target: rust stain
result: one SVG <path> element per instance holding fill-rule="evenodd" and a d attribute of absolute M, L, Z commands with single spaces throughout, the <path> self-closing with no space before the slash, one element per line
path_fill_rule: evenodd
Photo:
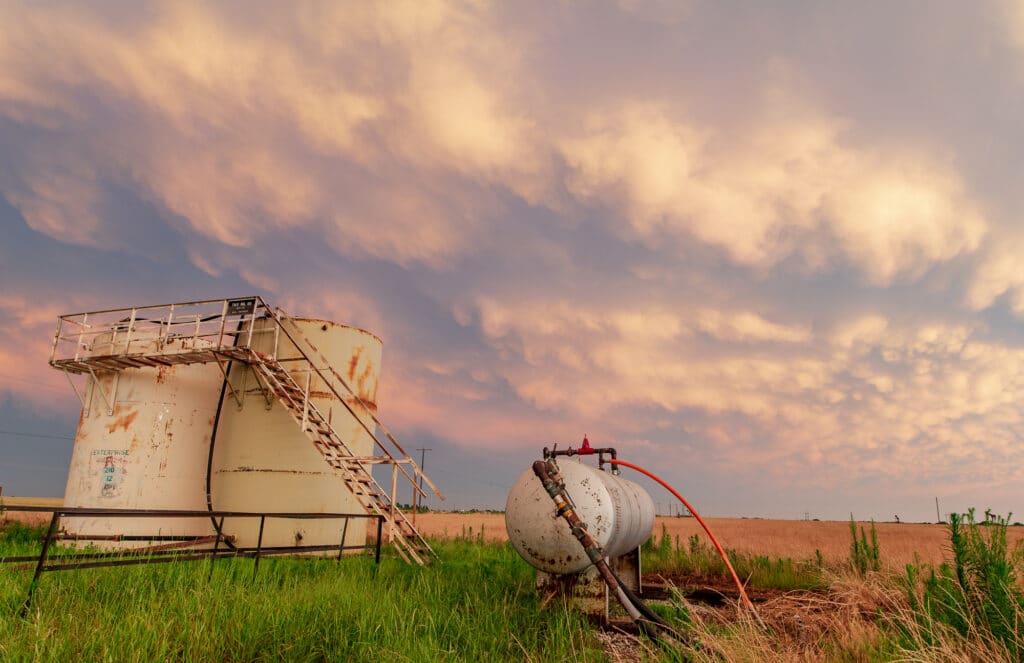
<path fill-rule="evenodd" d="M 139 412 L 136 410 L 131 410 L 122 415 L 118 415 L 114 421 L 109 425 L 107 427 L 108 434 L 114 434 L 120 428 L 126 432 L 138 416 Z M 120 405 L 115 407 L 115 413 L 122 409 Z"/>
<path fill-rule="evenodd" d="M 348 377 L 350 381 L 355 380 L 356 370 L 363 351 L 363 347 L 356 347 L 354 353 L 350 359 L 348 373 Z"/>
<path fill-rule="evenodd" d="M 367 361 L 363 371 L 359 377 L 357 384 L 357 392 L 362 400 L 367 401 L 371 401 L 375 400 L 376 384 L 373 380 L 373 366 L 371 362 Z M 372 389 L 367 384 L 368 382 L 372 383 Z"/>
<path fill-rule="evenodd" d="M 164 366 L 159 367 L 156 379 L 156 383 L 160 384 L 164 383 L 167 378 L 170 367 Z"/>

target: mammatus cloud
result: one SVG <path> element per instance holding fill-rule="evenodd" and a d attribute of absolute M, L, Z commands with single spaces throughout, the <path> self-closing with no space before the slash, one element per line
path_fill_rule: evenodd
<path fill-rule="evenodd" d="M 976 464 L 987 464 L 994 454 L 1013 463 L 987 469 L 986 475 L 996 482 L 1019 479 L 1017 442 L 1024 429 L 1024 415 L 1015 401 L 1023 388 L 1024 351 L 987 341 L 984 327 L 940 323 L 902 324 L 874 315 L 844 321 L 832 329 L 812 330 L 773 323 L 749 311 L 713 312 L 716 326 L 706 325 L 707 312 L 682 310 L 676 315 L 581 308 L 565 301 L 538 301 L 507 304 L 484 300 L 479 307 L 479 326 L 496 350 L 507 358 L 505 374 L 520 396 L 542 410 L 573 413 L 578 420 L 605 420 L 623 437 L 631 432 L 634 421 L 621 425 L 607 413 L 635 411 L 654 405 L 668 416 L 693 410 L 716 416 L 686 428 L 688 438 L 719 445 L 723 423 L 757 432 L 748 440 L 732 438 L 726 457 L 730 463 L 759 464 L 782 477 L 800 468 L 819 467 L 821 480 L 881 475 L 901 480 L 950 474 Z M 644 325 L 622 323 L 647 318 Z"/>
<path fill-rule="evenodd" d="M 915 279 L 930 267 L 976 250 L 986 230 L 986 223 L 953 169 L 922 156 L 844 145 L 840 122 L 805 109 L 803 116 L 782 121 L 771 118 L 738 136 L 672 119 L 664 109 L 638 107 L 594 118 L 580 136 L 566 141 L 562 148 L 572 169 L 568 187 L 580 198 L 601 200 L 622 210 L 630 222 L 626 233 L 655 245 L 694 237 L 725 252 L 735 263 L 769 268 L 796 254 L 815 271 L 825 270 L 839 259 L 860 269 L 868 281 L 883 286 L 900 277 Z"/>
<path fill-rule="evenodd" d="M 645 88 L 607 74 L 600 45 L 568 86 L 537 63 L 537 52 L 557 53 L 562 33 L 588 18 L 561 6 L 557 28 L 505 16 L 500 5 L 438 1 L 363 5 L 213 6 L 190 2 L 132 7 L 115 16 L 70 4 L 6 4 L 0 10 L 0 194 L 37 231 L 69 245 L 141 252 L 113 209 L 132 196 L 200 271 L 216 277 L 238 276 L 290 311 L 359 323 L 386 339 L 381 411 L 401 428 L 425 430 L 458 444 L 531 444 L 592 427 L 670 455 L 684 448 L 710 449 L 724 466 L 767 467 L 784 478 L 810 472 L 820 480 L 973 476 L 1004 482 L 1017 479 L 1021 350 L 994 337 L 977 315 L 1006 297 L 1017 314 L 1024 312 L 1024 281 L 1015 265 L 1022 242 L 941 136 L 898 141 L 871 132 L 810 79 L 812 67 L 767 48 L 760 58 L 781 64 L 756 77 L 758 107 L 726 117 L 711 117 L 694 102 L 708 91 L 686 83 L 671 70 L 644 70 Z M 68 296 L 39 306 L 27 289 L 0 300 L 1 329 L 13 342 L 0 352 L 0 368 L 44 364 L 53 318 L 76 307 Z M 703 19 L 697 4 L 679 12 L 622 2 L 616 28 L 656 25 L 679 29 Z M 953 274 L 969 270 L 942 306 L 906 312 L 907 291 L 927 296 L 934 273 Z M 599 279 L 576 260 L 577 245 L 602 255 Z M 790 287 L 832 283 L 828 296 L 805 302 Z M 370 265 L 387 276 L 353 279 L 353 270 Z M 455 340 L 424 332 L 429 325 L 462 334 Z M 391 301 L 393 281 L 401 281 L 404 301 Z M 722 63 L 715 75 L 724 82 L 734 74 Z"/>

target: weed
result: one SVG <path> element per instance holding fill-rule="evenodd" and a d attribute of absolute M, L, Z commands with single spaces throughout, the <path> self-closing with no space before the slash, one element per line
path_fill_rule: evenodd
<path fill-rule="evenodd" d="M 851 513 L 850 524 L 851 541 L 850 554 L 850 567 L 861 575 L 865 575 L 869 571 L 879 571 L 881 566 L 880 552 L 874 520 L 871 521 L 870 532 L 870 541 L 863 526 L 860 527 L 860 538 L 858 539 L 857 527 Z"/>
<path fill-rule="evenodd" d="M 674 542 L 663 525 L 657 543 L 646 548 L 644 564 L 646 570 L 671 575 L 689 575 L 708 578 L 720 578 L 731 582 L 731 576 L 717 551 L 697 534 L 689 536 L 684 542 L 676 538 Z M 825 586 L 821 565 L 811 562 L 797 562 L 788 558 L 773 558 L 762 555 L 746 555 L 727 549 L 726 554 L 738 575 L 756 587 L 787 590 L 800 589 L 820 589 Z"/>
<path fill-rule="evenodd" d="M 910 642 L 917 647 L 934 647 L 954 634 L 964 638 L 977 639 L 1003 649 L 1010 660 L 1020 660 L 1024 653 L 1024 597 L 1017 583 L 1017 570 L 1023 560 L 1020 549 L 1011 550 L 1007 542 L 1008 519 L 986 513 L 986 520 L 982 523 L 975 522 L 975 513 L 972 508 L 965 514 L 951 514 L 949 526 L 953 562 L 930 569 L 922 579 L 917 567 L 908 564 L 905 580 L 910 605 L 916 615 L 913 624 L 905 625 L 904 631 Z"/>

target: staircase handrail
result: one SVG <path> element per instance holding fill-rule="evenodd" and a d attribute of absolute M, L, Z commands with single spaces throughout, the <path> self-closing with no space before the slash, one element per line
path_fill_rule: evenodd
<path fill-rule="evenodd" d="M 336 371 L 318 348 L 296 329 L 295 333 L 311 349 L 351 396 L 362 406 L 371 419 L 385 434 L 395 447 L 413 467 L 413 477 L 409 474 L 401 464 L 395 463 L 399 470 L 421 496 L 426 498 L 426 492 L 417 485 L 415 478 L 422 478 L 440 499 L 445 500 L 444 496 L 436 486 L 391 434 L 384 424 L 375 416 L 369 407 Z M 267 312 L 318 376 L 375 442 L 376 446 L 391 460 L 395 460 L 394 456 L 352 408 L 310 356 L 284 324 L 288 317 L 279 315 L 279 311 L 268 308 Z"/>

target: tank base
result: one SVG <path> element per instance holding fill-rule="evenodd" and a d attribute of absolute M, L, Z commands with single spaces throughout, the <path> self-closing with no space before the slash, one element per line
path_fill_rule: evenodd
<path fill-rule="evenodd" d="M 556 600 L 566 600 L 576 609 L 599 621 L 603 625 L 607 625 L 613 616 L 614 606 L 619 605 L 610 596 L 607 585 L 597 571 L 596 567 L 592 565 L 583 571 L 573 574 L 553 574 L 542 571 L 537 571 L 535 586 L 545 605 Z M 640 594 L 642 590 L 640 547 L 624 555 L 609 559 L 609 565 L 619 580 L 636 594 Z"/>

